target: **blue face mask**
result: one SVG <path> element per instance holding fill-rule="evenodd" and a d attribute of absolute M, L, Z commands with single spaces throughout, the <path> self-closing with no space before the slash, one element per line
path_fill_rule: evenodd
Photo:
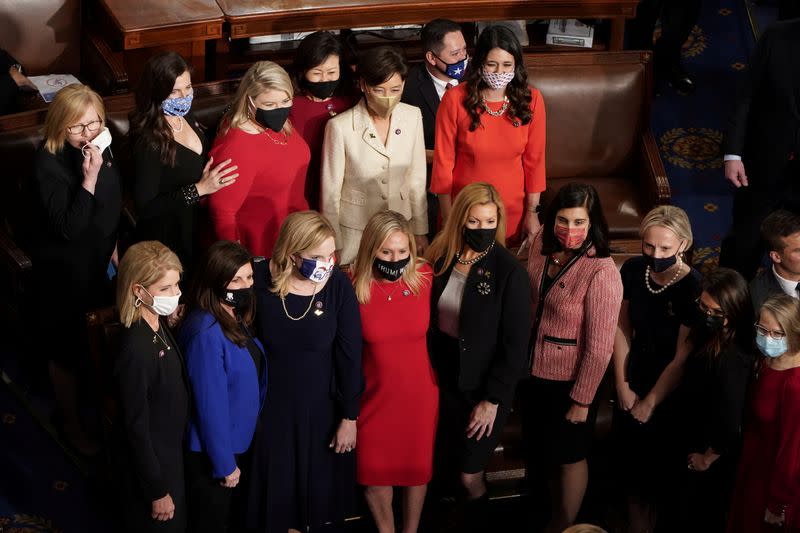
<path fill-rule="evenodd" d="M 449 77 L 457 80 L 461 80 L 464 75 L 467 66 L 468 58 L 462 60 L 455 63 L 449 64 L 442 60 L 438 55 L 434 54 L 434 56 L 445 64 L 446 68 L 443 72 Z"/>
<path fill-rule="evenodd" d="M 299 269 L 300 274 L 313 282 L 320 283 L 326 280 L 332 272 L 336 260 L 332 258 L 329 262 L 305 258 L 302 258 L 302 263 Z"/>
<path fill-rule="evenodd" d="M 764 356 L 771 358 L 776 358 L 781 356 L 788 351 L 788 342 L 786 338 L 778 339 L 774 339 L 769 336 L 761 334 L 757 332 L 756 335 L 756 344 L 757 346 Z"/>
<path fill-rule="evenodd" d="M 182 117 L 188 113 L 191 108 L 191 106 L 193 99 L 193 94 L 190 94 L 185 97 L 171 98 L 167 98 L 162 102 L 161 107 L 165 115 Z"/>

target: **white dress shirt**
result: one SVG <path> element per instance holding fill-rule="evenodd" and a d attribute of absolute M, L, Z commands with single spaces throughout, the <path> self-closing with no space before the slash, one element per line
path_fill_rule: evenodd
<path fill-rule="evenodd" d="M 788 280 L 780 276 L 773 265 L 772 268 L 773 273 L 777 281 L 784 293 L 794 298 L 800 298 L 800 294 L 798 294 L 798 283 L 800 282 Z"/>
<path fill-rule="evenodd" d="M 433 81 L 436 91 L 440 101 L 447 89 L 448 84 L 451 88 L 458 85 L 459 81 L 455 79 L 451 79 L 447 81 L 442 80 L 433 75 L 426 67 L 426 70 Z"/>

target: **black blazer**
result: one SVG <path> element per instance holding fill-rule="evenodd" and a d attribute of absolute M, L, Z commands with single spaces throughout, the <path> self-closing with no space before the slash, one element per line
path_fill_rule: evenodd
<path fill-rule="evenodd" d="M 775 195 L 785 175 L 786 161 L 791 158 L 800 158 L 800 68 L 796 68 L 800 61 L 800 19 L 776 23 L 764 32 L 757 45 L 741 85 L 735 106 L 730 118 L 723 147 L 723 154 L 734 154 L 742 156 L 750 184 L 745 190 L 752 202 L 759 202 Z"/>
<path fill-rule="evenodd" d="M 531 324 L 530 280 L 526 272 L 517 258 L 504 247 L 496 245 L 490 253 L 472 266 L 467 278 L 460 309 L 459 326 L 459 373 L 457 381 L 459 389 L 463 391 L 478 391 L 486 399 L 495 399 L 508 408 L 511 404 L 516 384 L 523 376 L 527 363 Z M 430 342 L 433 365 L 439 372 L 448 367 L 445 359 L 454 357 L 452 353 L 442 353 L 433 338 L 443 334 L 438 331 L 438 302 L 446 286 L 455 264 L 454 259 L 443 274 L 432 278 Z M 443 265 L 445 259 L 440 259 L 435 266 L 435 272 Z"/>
<path fill-rule="evenodd" d="M 757 317 L 763 303 L 771 296 L 777 294 L 782 294 L 783 290 L 775 276 L 771 266 L 764 269 L 750 282 L 749 286 L 751 299 L 754 311 Z"/>
<path fill-rule="evenodd" d="M 430 75 L 423 64 L 418 64 L 410 69 L 406 80 L 402 97 L 402 102 L 419 107 L 422 114 L 425 148 L 430 151 L 434 148 L 435 132 L 435 122 L 440 100 Z"/>

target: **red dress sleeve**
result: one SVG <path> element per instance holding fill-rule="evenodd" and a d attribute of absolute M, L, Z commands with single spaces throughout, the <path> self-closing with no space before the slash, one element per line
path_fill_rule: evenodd
<path fill-rule="evenodd" d="M 533 193 L 545 191 L 546 185 L 545 153 L 546 141 L 546 118 L 545 105 L 541 94 L 536 88 L 531 88 L 532 97 L 530 106 L 532 113 L 532 119 L 528 129 L 528 140 L 523 156 L 523 166 L 525 178 L 525 193 Z"/>
<path fill-rule="evenodd" d="M 257 168 L 250 160 L 250 156 L 241 136 L 248 134 L 237 132 L 231 129 L 223 136 L 216 139 L 210 153 L 214 160 L 214 164 L 231 158 L 231 165 L 238 165 L 236 182 L 210 195 L 208 202 L 208 209 L 215 239 L 222 240 L 240 241 L 241 237 L 237 227 L 237 213 L 245 201 L 253 183 Z"/>
<path fill-rule="evenodd" d="M 430 191 L 435 194 L 452 194 L 453 172 L 455 167 L 459 109 L 462 105 L 464 90 L 457 88 L 445 92 L 437 112 L 436 118 L 434 159 L 432 165 Z"/>
<path fill-rule="evenodd" d="M 800 380 L 795 375 L 786 379 L 779 397 L 778 416 L 779 427 L 777 453 L 774 461 L 770 478 L 769 497 L 766 504 L 772 513 L 779 514 L 785 509 L 787 516 L 797 511 L 791 507 L 800 497 L 800 482 L 797 478 L 797 474 L 800 467 Z"/>

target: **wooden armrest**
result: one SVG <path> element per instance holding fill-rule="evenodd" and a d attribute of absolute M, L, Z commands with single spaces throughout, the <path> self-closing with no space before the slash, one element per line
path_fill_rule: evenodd
<path fill-rule="evenodd" d="M 0 229 L 0 255 L 2 255 L 2 260 L 6 263 L 13 269 L 15 273 L 20 274 L 31 270 L 32 266 L 32 262 L 25 252 L 22 251 L 13 240 L 9 234 Z"/>
<path fill-rule="evenodd" d="M 114 52 L 102 36 L 90 32 L 84 40 L 84 46 L 82 75 L 86 81 L 102 94 L 121 94 L 129 91 L 129 84 L 128 75 L 124 66 L 123 54 L 119 52 Z"/>
<path fill-rule="evenodd" d="M 641 189 L 646 196 L 647 205 L 653 206 L 671 203 L 671 189 L 663 163 L 660 157 L 658 146 L 651 130 L 648 128 L 641 137 L 640 142 L 640 151 L 639 172 Z"/>

